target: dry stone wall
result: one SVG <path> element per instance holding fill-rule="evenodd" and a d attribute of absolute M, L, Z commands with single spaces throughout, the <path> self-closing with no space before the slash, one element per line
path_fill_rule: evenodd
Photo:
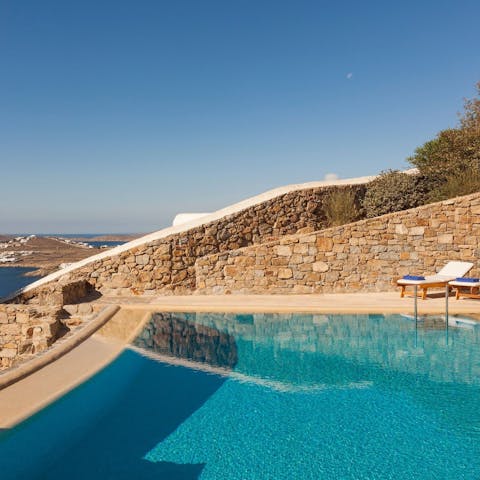
<path fill-rule="evenodd" d="M 196 263 L 196 291 L 203 294 L 254 293 L 278 294 L 371 291 L 387 291 L 395 288 L 395 279 L 406 274 L 430 274 L 438 270 L 449 260 L 472 261 L 476 267 L 469 273 L 478 277 L 480 271 L 477 264 L 480 252 L 480 193 L 464 197 L 316 232 L 285 237 L 268 243 L 199 258 Z"/>
<path fill-rule="evenodd" d="M 27 293 L 22 297 L 18 297 L 9 303 L 0 304 L 0 370 L 7 368 L 27 357 L 45 350 L 60 336 L 68 331 L 68 312 L 64 309 L 65 305 L 77 302 L 88 295 L 92 289 L 86 281 L 67 281 L 63 280 L 44 285 L 38 289 Z"/>
<path fill-rule="evenodd" d="M 60 334 L 63 326 L 61 322 L 62 313 L 62 309 L 58 307 L 19 305 L 12 305 L 2 304 L 0 307 L 0 370 L 11 366 L 19 359 L 26 357 L 44 350 L 56 340 Z"/>
<path fill-rule="evenodd" d="M 353 185 L 349 186 L 323 187 L 295 191 L 288 193 L 202 226 L 134 248 L 120 254 L 97 261 L 69 274 L 64 279 L 85 280 L 101 293 L 116 293 L 124 295 L 137 294 L 179 294 L 192 293 L 196 288 L 196 276 L 195 263 L 198 259 L 207 255 L 235 250 L 239 248 L 264 242 L 302 231 L 312 231 L 325 228 L 326 224 L 322 206 L 326 194 L 334 190 L 353 190 L 359 197 L 364 193 L 365 185 Z"/>

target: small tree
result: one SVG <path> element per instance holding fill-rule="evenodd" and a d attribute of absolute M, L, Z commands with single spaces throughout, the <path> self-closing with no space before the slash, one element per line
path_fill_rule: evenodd
<path fill-rule="evenodd" d="M 365 196 L 363 200 L 363 206 L 367 217 L 370 218 L 389 213 L 419 206 L 423 204 L 425 200 L 425 190 L 423 178 L 418 175 L 413 175 L 393 170 L 389 170 L 381 173 L 378 177 L 368 184 Z"/>
<path fill-rule="evenodd" d="M 467 179 L 471 175 L 477 175 L 480 171 L 480 81 L 477 85 L 477 97 L 469 100 L 465 100 L 464 111 L 460 118 L 459 128 L 443 130 L 432 140 L 417 148 L 414 155 L 408 159 L 411 164 L 418 168 L 420 173 L 424 178 L 431 193 L 429 199 L 438 199 L 440 195 L 439 191 L 448 192 L 454 192 L 458 189 L 454 186 L 457 182 L 454 177 Z M 443 187 L 448 181 L 449 187 Z"/>
<path fill-rule="evenodd" d="M 467 130 L 476 130 L 478 134 L 480 131 L 480 80 L 476 86 L 477 93 L 477 97 L 472 99 L 466 99 L 464 105 L 464 113 L 460 117 L 460 124 L 462 129 Z"/>
<path fill-rule="evenodd" d="M 424 176 L 426 180 L 430 185 L 430 189 L 438 188 L 447 178 L 470 171 L 477 171 L 480 167 L 480 134 L 473 129 L 449 129 L 439 133 L 435 139 L 425 143 L 424 145 L 416 149 L 415 155 L 408 159 L 410 163 L 419 169 L 420 174 Z"/>

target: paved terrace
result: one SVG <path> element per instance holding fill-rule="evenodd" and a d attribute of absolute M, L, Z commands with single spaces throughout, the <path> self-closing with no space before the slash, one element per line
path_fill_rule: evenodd
<path fill-rule="evenodd" d="M 120 310 L 111 309 L 113 316 L 104 316 L 104 322 L 97 320 L 99 329 L 85 340 L 80 331 L 68 340 L 70 347 L 76 335 L 79 344 L 75 348 L 62 352 L 63 345 L 61 341 L 42 354 L 47 365 L 1 390 L 3 373 L 0 377 L 0 428 L 10 428 L 50 403 L 90 377 L 118 356 L 150 318 L 150 312 L 158 311 L 251 313 L 255 312 L 326 313 L 384 313 L 413 313 L 414 298 L 400 298 L 398 292 L 383 293 L 328 294 L 318 295 L 255 295 L 193 296 L 131 297 L 102 297 L 97 303 L 120 306 Z M 456 300 L 452 296 L 449 302 L 451 314 L 480 319 L 480 300 L 464 299 Z M 444 294 L 440 292 L 424 300 L 418 300 L 418 314 L 443 314 L 445 306 Z M 27 361 L 21 369 L 29 365 Z"/>
<path fill-rule="evenodd" d="M 123 308 L 156 311 L 184 311 L 254 313 L 252 312 L 279 313 L 360 313 L 413 313 L 414 305 L 414 297 L 399 298 L 399 292 L 382 292 L 380 293 L 368 293 L 305 295 L 202 295 L 139 297 L 103 297 L 98 301 L 102 303 L 117 304 Z M 431 293 L 426 300 L 418 299 L 418 314 L 441 314 L 445 312 L 445 301 L 444 292 Z M 449 298 L 449 310 L 451 314 L 480 314 L 480 300 L 465 299 L 457 300 L 453 297 Z"/>

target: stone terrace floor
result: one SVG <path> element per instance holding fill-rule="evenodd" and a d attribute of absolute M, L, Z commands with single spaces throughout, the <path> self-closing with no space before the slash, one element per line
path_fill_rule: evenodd
<path fill-rule="evenodd" d="M 413 313 L 414 305 L 414 297 L 400 298 L 399 292 L 329 294 L 313 295 L 199 295 L 175 296 L 102 297 L 95 302 L 101 303 L 116 304 L 129 309 L 137 309 L 159 311 L 246 312 L 244 313 L 262 312 L 325 313 Z M 445 300 L 444 293 L 440 291 L 433 293 L 425 300 L 418 299 L 418 314 L 443 314 L 445 310 Z M 454 314 L 480 314 L 480 300 L 462 298 L 457 301 L 452 295 L 449 299 L 449 313 Z"/>

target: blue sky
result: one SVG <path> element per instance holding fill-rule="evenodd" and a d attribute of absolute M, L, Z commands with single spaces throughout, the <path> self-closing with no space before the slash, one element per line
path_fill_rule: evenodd
<path fill-rule="evenodd" d="M 150 231 L 168 225 L 178 211 L 210 211 L 282 184 L 319 180 L 332 171 L 343 178 L 371 174 L 387 168 L 406 168 L 405 158 L 441 129 L 455 125 L 465 97 L 474 96 L 474 85 L 480 78 L 479 28 L 480 1 L 368 1 L 154 0 L 85 0 L 70 3 L 63 0 L 0 0 L 0 232 L 121 232 Z"/>

